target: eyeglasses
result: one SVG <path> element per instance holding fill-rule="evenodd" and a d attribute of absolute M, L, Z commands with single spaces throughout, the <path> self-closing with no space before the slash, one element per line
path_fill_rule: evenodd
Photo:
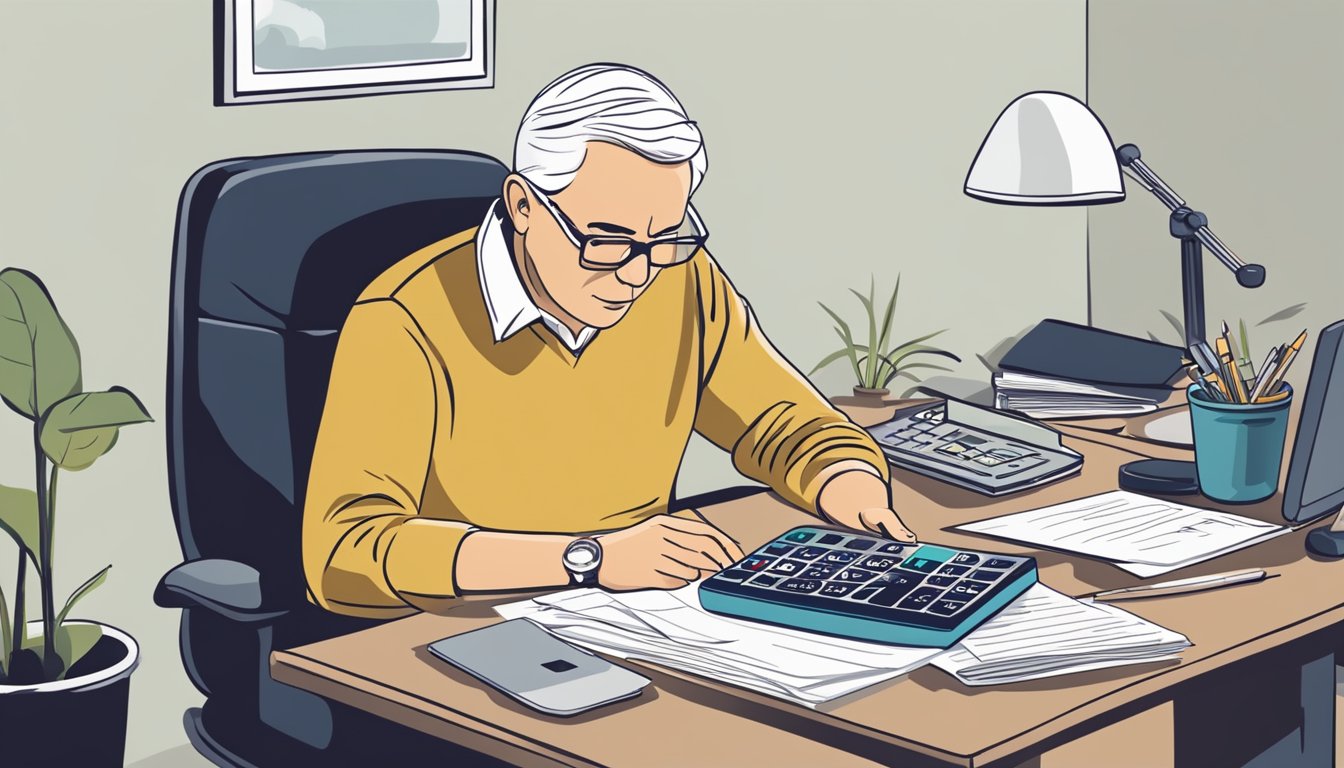
<path fill-rule="evenodd" d="M 644 241 L 618 235 L 599 234 L 592 235 L 582 232 L 562 210 L 532 183 L 527 184 L 553 215 L 572 244 L 579 250 L 581 266 L 587 269 L 605 271 L 616 270 L 641 255 L 647 255 L 652 266 L 669 267 L 688 262 L 706 242 L 709 233 L 691 203 L 687 205 L 688 222 L 683 222 L 683 231 L 688 223 L 693 227 L 692 233 L 675 235 Z"/>

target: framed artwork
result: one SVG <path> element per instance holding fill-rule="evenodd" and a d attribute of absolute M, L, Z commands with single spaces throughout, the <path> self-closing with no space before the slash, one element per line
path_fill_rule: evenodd
<path fill-rule="evenodd" d="M 220 105 L 336 98 L 416 91 L 492 87 L 495 0 L 215 0 L 215 39 L 216 57 L 215 104 Z"/>

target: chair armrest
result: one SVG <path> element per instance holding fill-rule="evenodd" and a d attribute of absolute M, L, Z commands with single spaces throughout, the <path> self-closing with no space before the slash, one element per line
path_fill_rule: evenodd
<path fill-rule="evenodd" d="M 179 564 L 163 576 L 155 590 L 154 599 L 158 606 L 172 608 L 204 608 L 232 620 L 247 623 L 268 621 L 285 614 L 287 610 L 267 607 L 263 598 L 259 572 L 254 568 L 241 562 L 224 559 L 202 559 Z"/>

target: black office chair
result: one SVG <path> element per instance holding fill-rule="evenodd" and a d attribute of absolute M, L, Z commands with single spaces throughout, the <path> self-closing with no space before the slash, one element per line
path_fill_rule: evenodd
<path fill-rule="evenodd" d="M 300 553 L 300 532 L 305 486 L 339 330 L 358 295 L 374 277 L 418 248 L 480 223 L 490 202 L 499 195 L 507 169 L 492 157 L 452 151 L 351 151 L 272 156 L 219 162 L 200 169 L 186 184 L 180 201 L 174 250 L 168 378 L 168 463 L 172 505 L 185 562 L 164 576 L 154 595 L 158 605 L 183 609 L 181 628 L 182 661 L 191 680 L 208 698 L 203 708 L 188 710 L 183 721 L 194 746 L 221 765 L 295 765 L 319 762 L 346 764 L 370 746 L 384 759 L 393 743 L 415 754 L 414 734 L 376 730 L 397 728 L 270 679 L 269 652 L 348 632 L 373 623 L 331 615 L 307 603 Z"/>

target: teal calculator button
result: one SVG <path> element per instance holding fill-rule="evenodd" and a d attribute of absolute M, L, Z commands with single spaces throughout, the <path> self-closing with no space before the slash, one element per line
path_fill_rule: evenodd
<path fill-rule="evenodd" d="M 951 559 L 959 553 L 957 551 L 941 547 L 925 545 L 908 557 L 913 558 L 917 558 L 932 561 L 941 564 Z"/>
<path fill-rule="evenodd" d="M 811 540 L 815 534 L 807 531 L 795 531 L 784 537 L 787 541 L 799 543 L 805 543 Z"/>

